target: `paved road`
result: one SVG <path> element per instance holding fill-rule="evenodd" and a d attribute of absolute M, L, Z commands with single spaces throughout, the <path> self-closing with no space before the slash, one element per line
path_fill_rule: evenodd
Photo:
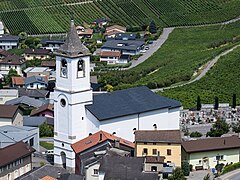
<path fill-rule="evenodd" d="M 170 89 L 183 86 L 187 85 L 199 80 L 204 76 L 206 75 L 206 74 L 215 64 L 221 57 L 226 55 L 228 54 L 238 47 L 240 47 L 240 45 L 237 45 L 232 48 L 223 52 L 210 61 L 209 62 L 207 65 L 196 78 L 185 83 L 179 85 L 167 87 L 157 89 L 151 90 L 154 92 L 163 91 L 167 89 Z"/>
<path fill-rule="evenodd" d="M 130 69 L 138 65 L 146 60 L 155 52 L 163 45 L 168 38 L 169 34 L 175 29 L 173 28 L 164 28 L 162 33 L 160 37 L 155 41 L 154 42 L 153 44 L 149 45 L 150 49 L 145 52 L 138 60 L 133 60 L 131 66 L 127 68 L 121 69 L 124 70 Z"/>
<path fill-rule="evenodd" d="M 217 178 L 216 180 L 239 180 L 240 178 L 240 169 L 238 169 L 233 171 L 232 171 Z"/>

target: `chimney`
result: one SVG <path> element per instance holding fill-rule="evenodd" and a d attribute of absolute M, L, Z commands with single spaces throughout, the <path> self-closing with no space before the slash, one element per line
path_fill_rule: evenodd
<path fill-rule="evenodd" d="M 153 126 L 155 131 L 156 129 L 157 131 L 157 125 L 155 124 Z"/>
<path fill-rule="evenodd" d="M 114 146 L 115 148 L 119 148 L 120 146 L 120 140 L 116 139 L 114 141 Z"/>
<path fill-rule="evenodd" d="M 102 133 L 100 133 L 99 141 L 102 141 Z"/>

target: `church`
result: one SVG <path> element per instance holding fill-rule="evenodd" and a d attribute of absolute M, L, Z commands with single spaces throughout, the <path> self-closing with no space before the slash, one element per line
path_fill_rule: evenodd
<path fill-rule="evenodd" d="M 90 55 L 89 51 L 81 42 L 78 36 L 73 20 L 72 19 L 71 25 L 64 44 L 60 47 L 56 53 L 56 85 L 54 94 L 54 162 L 56 166 L 60 166 L 66 168 L 70 171 L 74 172 L 75 166 L 75 154 L 70 145 L 88 136 L 101 130 L 114 134 L 122 138 L 134 142 L 134 130 L 174 130 L 179 129 L 179 117 L 181 105 L 179 101 L 157 95 L 146 87 L 140 87 L 96 95 L 93 94 L 90 84 Z"/>

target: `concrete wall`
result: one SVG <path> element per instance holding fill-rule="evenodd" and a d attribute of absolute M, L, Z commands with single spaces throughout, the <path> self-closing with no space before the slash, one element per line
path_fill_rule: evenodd
<path fill-rule="evenodd" d="M 0 67 L 0 73 L 4 75 L 7 75 L 10 69 L 12 69 L 16 70 L 19 75 L 22 75 L 22 67 L 23 69 L 26 65 L 25 64 L 19 65 L 15 65 L 1 64 Z"/>
<path fill-rule="evenodd" d="M 158 151 L 160 152 L 160 156 L 165 156 L 166 160 L 165 158 L 164 162 L 170 161 L 175 164 L 175 166 L 181 167 L 181 144 L 175 144 L 169 143 L 171 144 L 165 143 L 156 143 L 156 145 L 155 145 L 152 143 L 146 143 L 148 144 L 141 143 L 137 143 L 136 146 L 136 156 L 139 157 L 146 156 L 144 155 L 151 156 L 157 156 L 157 154 L 154 155 L 153 153 L 153 149 L 157 149 L 157 153 Z M 148 149 L 148 154 L 143 154 L 143 149 L 146 148 Z M 171 155 L 167 155 L 167 149 L 170 149 L 171 151 Z"/>
<path fill-rule="evenodd" d="M 49 77 L 50 76 L 50 72 L 49 71 L 45 72 L 46 71 L 42 72 L 29 72 L 27 73 L 27 77 L 36 76 L 48 76 Z"/>

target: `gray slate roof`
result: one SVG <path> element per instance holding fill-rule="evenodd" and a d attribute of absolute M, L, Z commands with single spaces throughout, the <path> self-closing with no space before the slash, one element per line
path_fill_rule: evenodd
<path fill-rule="evenodd" d="M 157 180 L 158 178 L 158 173 L 156 172 L 143 172 L 144 161 L 144 157 L 128 157 L 110 156 L 106 156 L 101 160 L 100 161 L 100 166 L 99 171 L 101 172 L 105 172 L 104 180 L 108 180 L 112 179 L 131 180 Z"/>
<path fill-rule="evenodd" d="M 102 49 L 106 48 L 107 49 L 127 50 L 132 50 L 136 51 L 139 47 L 143 46 L 145 42 L 143 41 L 145 40 L 107 40 L 102 47 Z M 120 45 L 121 44 L 123 45 Z"/>
<path fill-rule="evenodd" d="M 45 78 L 38 76 L 30 76 L 32 77 L 28 77 L 24 79 L 25 84 L 36 83 L 42 83 L 47 84 L 47 82 Z"/>
<path fill-rule="evenodd" d="M 15 36 L 7 34 L 4 34 L 0 36 L 0 41 L 18 41 L 19 39 L 19 37 L 17 36 Z"/>
<path fill-rule="evenodd" d="M 40 98 L 44 98 L 48 95 L 49 91 L 40 89 L 32 89 L 22 88 L 18 88 L 18 93 L 19 97 L 24 96 L 33 97 L 33 98 L 37 97 Z"/>
<path fill-rule="evenodd" d="M 81 55 L 88 55 L 89 53 L 89 49 L 84 46 L 79 38 L 78 34 L 77 33 L 75 25 L 73 20 L 71 20 L 71 24 L 69 32 L 68 32 L 66 40 L 64 44 L 58 49 L 57 53 L 63 54 L 70 57 L 73 57 Z"/>
<path fill-rule="evenodd" d="M 31 136 L 35 132 L 31 132 L 37 128 L 35 127 L 17 126 L 9 125 L 5 125 L 7 126 L 0 126 L 0 148 L 6 147 L 5 146 L 6 144 L 10 144 L 13 143 L 18 142 L 27 138 Z"/>
<path fill-rule="evenodd" d="M 24 126 L 37 127 L 45 122 L 47 122 L 47 124 L 52 125 L 54 125 L 54 120 L 55 119 L 41 116 L 33 116 L 35 117 L 24 116 L 23 119 L 23 124 Z"/>
<path fill-rule="evenodd" d="M 154 93 L 149 89 L 144 86 L 142 87 L 132 88 L 104 94 L 96 95 L 93 98 L 93 105 L 87 105 L 86 108 L 100 121 L 118 117 L 124 116 L 156 110 L 166 108 L 173 108 L 180 107 L 181 103 L 178 101 L 158 95 Z"/>
<path fill-rule="evenodd" d="M 21 96 L 23 97 L 16 98 L 5 102 L 5 104 L 9 105 L 13 105 L 24 104 L 35 107 L 37 107 L 37 108 L 43 105 L 45 103 L 41 101 L 33 98 L 31 98 L 27 96 Z"/>

